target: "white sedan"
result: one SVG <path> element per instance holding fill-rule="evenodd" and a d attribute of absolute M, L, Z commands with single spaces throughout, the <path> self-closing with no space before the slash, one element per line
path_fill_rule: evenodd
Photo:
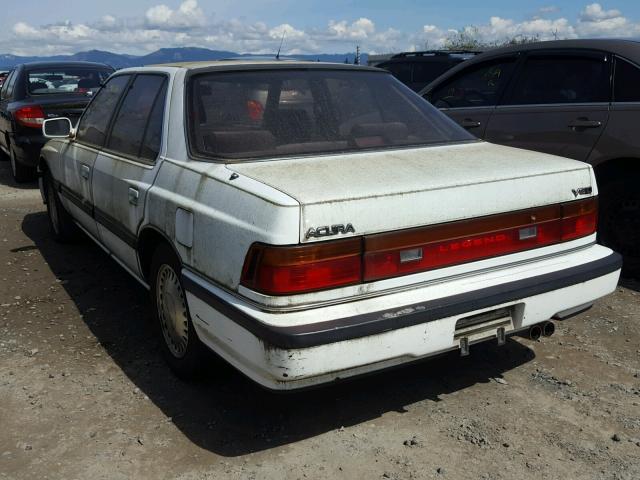
<path fill-rule="evenodd" d="M 224 61 L 167 65 L 120 70 L 97 93 L 74 130 L 66 119 L 48 119 L 42 129 L 51 140 L 43 149 L 38 171 L 54 237 L 69 242 L 82 230 L 149 290 L 165 357 L 177 374 L 191 377 L 202 365 L 206 346 L 255 381 L 271 389 L 295 389 L 375 371 L 457 349 L 468 355 L 474 343 L 491 339 L 499 345 L 513 332 L 552 333 L 551 319 L 565 319 L 590 307 L 596 299 L 615 290 L 621 267 L 620 256 L 596 243 L 597 187 L 590 165 L 549 155 L 493 145 L 474 138 L 384 71 L 360 66 L 282 61 L 262 62 Z"/>

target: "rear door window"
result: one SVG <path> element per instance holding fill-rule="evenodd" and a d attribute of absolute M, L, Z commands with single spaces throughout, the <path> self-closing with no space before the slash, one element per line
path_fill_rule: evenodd
<path fill-rule="evenodd" d="M 532 56 L 527 59 L 515 85 L 509 104 L 516 105 L 549 104 L 569 104 L 609 102 L 609 64 L 604 53 L 585 56 L 573 55 L 541 55 Z"/>
<path fill-rule="evenodd" d="M 128 90 L 115 119 L 106 148 L 126 156 L 139 157 L 146 138 L 146 144 L 145 155 L 147 159 L 155 159 L 159 143 L 162 118 L 158 120 L 158 116 L 163 112 L 164 100 L 166 89 L 166 77 L 162 75 L 138 75 Z M 155 117 L 152 113 L 156 104 L 160 104 L 155 112 Z M 150 118 L 154 119 L 150 123 Z"/>
<path fill-rule="evenodd" d="M 119 100 L 130 79 L 131 75 L 121 75 L 111 78 L 102 89 L 98 92 L 85 111 L 79 123 L 77 134 L 78 141 L 95 146 L 102 147 L 106 138 L 107 130 L 111 119 L 117 106 Z"/>
<path fill-rule="evenodd" d="M 620 58 L 616 58 L 614 82 L 614 97 L 613 101 L 618 102 L 640 102 L 640 68 Z"/>
<path fill-rule="evenodd" d="M 5 81 L 2 91 L 2 99 L 9 99 L 12 97 L 16 78 L 17 74 L 16 69 L 9 74 L 9 75 Z"/>
<path fill-rule="evenodd" d="M 507 58 L 480 64 L 464 70 L 433 90 L 429 99 L 437 108 L 461 108 L 495 106 L 499 100 L 501 95 L 513 72 L 516 58 Z"/>

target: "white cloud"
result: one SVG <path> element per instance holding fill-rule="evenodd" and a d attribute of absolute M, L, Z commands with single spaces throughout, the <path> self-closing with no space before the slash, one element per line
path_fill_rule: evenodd
<path fill-rule="evenodd" d="M 612 37 L 616 36 L 631 37 L 640 35 L 640 23 L 634 23 L 624 16 L 621 11 L 615 9 L 605 10 L 599 3 L 593 3 L 585 7 L 576 26 L 576 30 L 579 36 L 600 37 Z"/>
<path fill-rule="evenodd" d="M 347 39 L 362 40 L 366 39 L 374 33 L 376 29 L 374 22 L 367 18 L 362 17 L 350 24 L 345 20 L 339 21 L 330 20 L 327 30 L 329 35 L 337 39 Z"/>
<path fill-rule="evenodd" d="M 592 3 L 594 4 L 587 5 L 581 14 L 581 20 L 586 21 L 597 21 L 611 19 L 621 17 L 622 15 L 620 11 L 615 9 L 609 10 L 604 10 L 601 5 L 597 3 Z"/>
<path fill-rule="evenodd" d="M 501 42 L 518 36 L 535 37 L 540 39 L 594 37 L 640 37 L 640 21 L 627 18 L 621 10 L 605 8 L 601 3 L 586 4 L 574 20 L 559 14 L 559 9 L 553 5 L 543 7 L 530 17 L 520 21 L 495 14 L 479 25 L 452 29 L 452 25 L 438 25 L 428 22 L 414 32 L 386 26 L 382 29 L 372 18 L 334 19 L 323 26 L 305 27 L 286 22 L 274 25 L 237 19 L 214 20 L 213 12 L 204 12 L 197 0 L 166 0 L 149 8 L 144 15 L 132 18 L 116 15 L 114 11 L 92 22 L 80 23 L 63 22 L 45 25 L 22 21 L 16 23 L 11 31 L 0 34 L 0 53 L 31 55 L 58 53 L 71 53 L 94 48 L 118 52 L 142 54 L 164 47 L 181 46 L 205 47 L 210 49 L 269 54 L 276 51 L 285 32 L 282 54 L 354 51 L 357 44 L 365 52 L 385 52 L 441 48 L 449 36 L 461 32 L 472 34 L 485 42 Z"/>
<path fill-rule="evenodd" d="M 198 5 L 197 0 L 185 0 L 177 10 L 173 10 L 169 7 L 163 4 L 149 8 L 146 13 L 146 19 L 149 25 L 153 27 L 178 28 L 184 28 L 199 27 L 204 25 L 206 21 L 204 13 Z"/>

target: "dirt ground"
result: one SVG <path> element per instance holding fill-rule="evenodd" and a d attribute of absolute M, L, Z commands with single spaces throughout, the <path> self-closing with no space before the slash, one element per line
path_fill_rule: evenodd
<path fill-rule="evenodd" d="M 146 292 L 91 241 L 69 246 L 56 244 L 49 237 L 46 216 L 35 185 L 15 186 L 10 179 L 7 162 L 0 162 L 0 479 L 363 479 L 640 479 L 640 282 L 628 280 L 589 312 L 557 325 L 556 335 L 538 342 L 513 337 L 501 348 L 492 343 L 474 347 L 469 358 L 452 354 L 421 364 L 314 391 L 284 395 L 265 392 L 234 371 L 213 361 L 207 377 L 197 384 L 184 384 L 172 376 L 160 358 L 146 302 Z"/>

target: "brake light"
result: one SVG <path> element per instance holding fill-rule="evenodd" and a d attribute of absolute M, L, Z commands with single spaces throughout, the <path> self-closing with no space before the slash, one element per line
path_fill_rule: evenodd
<path fill-rule="evenodd" d="M 593 234 L 596 230 L 597 199 L 591 199 L 518 212 L 495 215 L 478 219 L 409 230 L 403 232 L 375 235 L 365 238 L 364 281 L 371 281 L 430 270 L 546 246 Z"/>
<path fill-rule="evenodd" d="M 272 246 L 256 243 L 249 249 L 242 272 L 241 284 L 255 291 L 270 295 L 284 295 L 315 291 L 410 274 L 537 248 L 575 239 L 595 233 L 597 224 L 597 198 L 583 200 L 468 220 L 364 237 L 291 246 Z"/>
<path fill-rule="evenodd" d="M 307 292 L 355 284 L 362 282 L 362 241 L 359 237 L 351 239 L 294 246 L 270 246 L 262 244 L 254 244 L 248 252 L 243 269 L 241 284 L 261 293 L 279 295 Z"/>
<path fill-rule="evenodd" d="M 596 198 L 591 198 L 587 200 L 568 203 L 563 205 L 562 234 L 561 241 L 567 241 L 593 234 L 597 229 L 598 207 Z"/>
<path fill-rule="evenodd" d="M 26 106 L 19 109 L 13 114 L 15 118 L 17 123 L 21 125 L 26 127 L 37 128 L 41 128 L 44 121 L 45 117 L 44 113 L 41 107 L 37 105 L 32 105 L 30 106 Z"/>
<path fill-rule="evenodd" d="M 260 102 L 253 100 L 248 100 L 247 103 L 247 108 L 248 114 L 251 120 L 256 121 L 261 121 L 263 117 L 264 111 L 264 107 Z"/>

